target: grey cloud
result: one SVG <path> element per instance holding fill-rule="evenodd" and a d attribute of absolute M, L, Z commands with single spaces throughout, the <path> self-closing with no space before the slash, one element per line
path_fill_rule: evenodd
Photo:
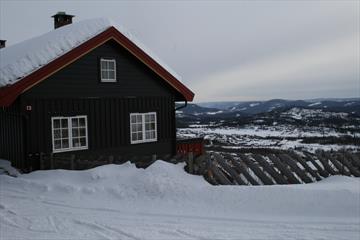
<path fill-rule="evenodd" d="M 9 44 L 37 35 L 52 29 L 51 15 L 56 11 L 64 10 L 76 16 L 75 21 L 95 17 L 108 17 L 124 26 L 183 77 L 183 81 L 196 92 L 197 101 L 236 100 L 288 97 L 305 98 L 328 97 L 345 97 L 360 96 L 359 91 L 359 35 L 360 1 L 354 1 L 86 1 L 0 1 L 0 37 L 7 39 Z M 337 44 L 338 40 L 348 38 L 348 45 Z M 348 56 L 343 56 L 341 52 L 342 47 L 347 52 L 353 52 Z M 329 46 L 327 50 L 317 51 L 322 46 Z M 321 59 L 322 64 L 318 64 L 311 59 Z M 290 70 L 285 75 L 285 64 Z M 308 61 L 297 57 L 302 54 Z"/>

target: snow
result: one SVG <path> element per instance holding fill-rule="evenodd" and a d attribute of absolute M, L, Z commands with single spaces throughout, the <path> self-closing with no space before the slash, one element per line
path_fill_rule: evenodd
<path fill-rule="evenodd" d="M 323 103 L 321 102 L 317 102 L 307 105 L 310 107 L 318 105 L 321 105 Z"/>
<path fill-rule="evenodd" d="M 324 111 L 321 109 L 306 109 L 294 107 L 285 112 L 281 113 L 282 118 L 283 117 L 290 117 L 298 120 L 318 117 L 319 118 L 329 118 L 331 117 L 344 118 L 348 117 L 349 113 L 339 112 L 328 112 Z"/>
<path fill-rule="evenodd" d="M 67 25 L 56 29 L 42 35 L 22 42 L 2 49 L 0 51 L 0 87 L 13 84 L 45 65 L 61 56 L 100 33 L 113 26 L 163 67 L 178 80 L 181 80 L 181 77 L 158 57 L 153 53 L 140 41 L 131 33 L 122 26 L 107 19 L 102 18 L 98 19 L 90 19 Z"/>
<path fill-rule="evenodd" d="M 318 183 L 298 185 L 256 186 L 211 186 L 200 177 L 186 174 L 183 169 L 183 164 L 175 165 L 161 161 L 157 161 L 147 169 L 138 169 L 129 163 L 121 165 L 107 165 L 84 171 L 53 170 L 32 172 L 15 178 L 4 175 L 0 175 L 0 223 L 1 227 L 0 239 L 174 239 L 325 239 L 360 239 L 360 179 L 341 176 L 331 177 Z"/>
<path fill-rule="evenodd" d="M 207 115 L 214 115 L 219 114 L 224 112 L 220 110 L 221 111 L 211 112 L 206 112 Z"/>
<path fill-rule="evenodd" d="M 0 175 L 3 174 L 7 174 L 11 176 L 16 177 L 20 175 L 20 174 L 16 168 L 12 167 L 10 162 L 6 160 L 0 159 Z"/>
<path fill-rule="evenodd" d="M 259 105 L 261 103 L 253 103 L 249 104 L 250 107 L 254 107 Z"/>
<path fill-rule="evenodd" d="M 200 128 L 185 128 L 179 129 L 179 133 L 190 131 L 191 132 L 200 134 L 210 134 L 233 135 L 243 135 L 263 137 L 322 137 L 324 133 L 317 131 L 318 129 L 311 131 L 311 129 L 302 130 L 297 128 L 289 128 L 278 126 L 280 127 L 272 127 L 264 128 L 254 127 L 234 128 L 230 127 L 218 128 L 206 128 L 208 127 Z M 323 131 L 326 132 L 326 136 L 338 136 L 342 135 L 342 134 L 324 127 Z"/>
<path fill-rule="evenodd" d="M 356 102 L 352 102 L 344 104 L 345 107 L 350 106 L 356 104 Z"/>

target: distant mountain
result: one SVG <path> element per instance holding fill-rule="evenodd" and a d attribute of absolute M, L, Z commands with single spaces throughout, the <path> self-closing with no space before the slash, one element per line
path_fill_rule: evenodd
<path fill-rule="evenodd" d="M 252 116 L 259 114 L 271 112 L 275 111 L 280 112 L 286 111 L 292 108 L 305 109 L 319 109 L 324 110 L 321 112 L 343 112 L 360 116 L 360 99 L 342 99 L 318 101 L 308 100 L 293 100 L 273 99 L 268 101 L 235 102 L 222 102 L 216 103 L 216 102 L 201 104 L 202 106 L 195 104 L 191 104 L 177 112 L 177 117 L 187 117 L 191 119 L 224 119 L 241 117 Z M 212 107 L 204 107 L 204 105 L 209 106 L 218 106 L 218 108 Z"/>
<path fill-rule="evenodd" d="M 328 101 L 335 101 L 339 102 L 350 101 L 360 101 L 360 98 L 358 97 L 355 97 L 351 98 L 324 98 L 308 99 L 304 101 L 311 102 Z"/>
<path fill-rule="evenodd" d="M 239 104 L 243 102 L 237 101 L 230 101 L 228 102 L 206 102 L 198 103 L 196 104 L 202 107 L 210 108 L 214 108 L 218 109 L 223 110 L 230 108 Z"/>
<path fill-rule="evenodd" d="M 252 115 L 261 113 L 265 112 L 269 112 L 279 108 L 300 107 L 305 107 L 310 104 L 309 103 L 301 100 L 294 100 L 296 101 L 277 99 L 272 99 L 274 100 L 265 101 L 245 102 L 237 105 L 228 109 L 229 111 L 241 113 L 241 115 Z"/>
<path fill-rule="evenodd" d="M 216 108 L 212 108 L 202 107 L 196 104 L 188 104 L 187 107 L 179 109 L 177 112 L 178 114 L 183 113 L 181 114 L 196 115 L 200 115 L 209 113 L 210 114 L 215 113 L 220 111 L 220 110 Z M 177 105 L 177 107 L 181 106 L 182 105 Z"/>

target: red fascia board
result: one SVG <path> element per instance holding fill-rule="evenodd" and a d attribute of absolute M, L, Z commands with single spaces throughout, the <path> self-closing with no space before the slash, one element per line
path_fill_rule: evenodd
<path fill-rule="evenodd" d="M 21 80 L 11 85 L 0 88 L 0 106 L 5 107 L 10 106 L 16 99 L 19 95 L 45 79 L 56 72 L 73 62 L 90 51 L 104 43 L 110 39 L 113 39 L 128 50 L 136 57 L 149 67 L 182 95 L 186 101 L 193 101 L 194 93 L 184 85 L 158 63 L 148 55 L 114 27 L 111 27 L 85 42 L 44 66 L 25 77 Z"/>

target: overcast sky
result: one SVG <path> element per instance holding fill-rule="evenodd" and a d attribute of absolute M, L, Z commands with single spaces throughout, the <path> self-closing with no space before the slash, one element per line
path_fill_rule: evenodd
<path fill-rule="evenodd" d="M 65 11 L 76 16 L 73 21 L 79 21 L 91 18 L 106 17 L 126 28 L 181 76 L 184 83 L 196 93 L 195 101 L 264 100 L 276 98 L 295 99 L 355 97 L 360 97 L 360 1 L 292 1 L 144 1 L 92 1 L 72 0 L 52 1 L 48 0 L 36 1 L 0 0 L 0 38 L 7 40 L 8 46 L 46 32 L 53 29 L 52 15 L 59 11 Z"/>

